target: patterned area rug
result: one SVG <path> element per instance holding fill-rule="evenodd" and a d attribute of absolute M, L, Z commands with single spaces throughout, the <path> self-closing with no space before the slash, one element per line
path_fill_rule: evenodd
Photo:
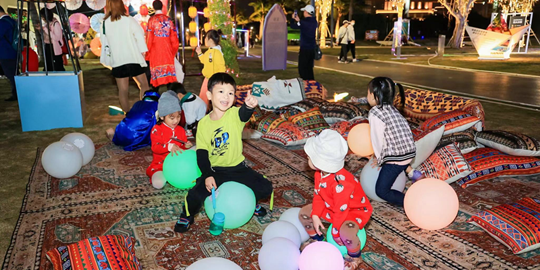
<path fill-rule="evenodd" d="M 3 269 L 52 269 L 52 265 L 44 255 L 50 249 L 75 242 L 90 237 L 108 234 L 129 235 L 136 239 L 136 254 L 145 269 L 184 269 L 198 259 L 213 256 L 218 256 L 230 259 L 245 269 L 258 269 L 257 257 L 261 244 L 261 234 L 268 224 L 278 219 L 281 213 L 290 207 L 300 207 L 310 202 L 313 188 L 313 172 L 308 167 L 306 157 L 301 148 L 287 149 L 259 140 L 245 141 L 244 152 L 250 165 L 273 181 L 275 191 L 274 212 L 263 218 L 255 217 L 247 224 L 239 229 L 228 230 L 219 236 L 213 236 L 208 232 L 209 220 L 203 213 L 197 216 L 195 224 L 189 232 L 183 235 L 177 234 L 172 229 L 179 213 L 185 192 L 168 186 L 162 190 L 154 190 L 149 183 L 144 171 L 151 160 L 151 153 L 149 149 L 126 153 L 121 148 L 108 144 L 98 146 L 93 160 L 71 179 L 57 179 L 49 177 L 42 168 L 39 151 L 30 177 L 26 195 Z M 362 269 L 540 269 L 540 250 L 529 252 L 518 256 L 477 227 L 466 223 L 467 219 L 479 210 L 514 201 L 525 197 L 540 194 L 540 177 L 513 177 L 490 180 L 465 189 L 453 185 L 461 201 L 461 209 L 457 219 L 449 228 L 437 231 L 427 231 L 420 229 L 409 222 L 402 209 L 383 203 L 373 202 L 374 214 L 367 228 L 367 243 L 362 254 L 364 261 Z M 351 156 L 347 160 L 347 168 L 358 175 L 365 162 Z"/>

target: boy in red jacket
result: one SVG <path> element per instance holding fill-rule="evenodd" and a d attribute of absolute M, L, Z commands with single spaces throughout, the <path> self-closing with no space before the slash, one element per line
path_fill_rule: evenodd
<path fill-rule="evenodd" d="M 163 163 L 165 159 L 170 152 L 174 154 L 178 154 L 194 146 L 188 141 L 184 128 L 179 125 L 180 119 L 181 118 L 179 100 L 176 94 L 172 91 L 167 91 L 160 96 L 158 104 L 158 110 L 159 120 L 156 125 L 152 128 L 151 135 L 151 147 L 153 154 L 153 160 L 146 172 L 150 179 L 151 184 L 157 189 L 163 188 L 166 183 L 163 173 Z"/>
<path fill-rule="evenodd" d="M 361 262 L 361 242 L 357 235 L 359 230 L 363 228 L 371 217 L 373 209 L 358 180 L 344 168 L 344 160 L 348 150 L 348 144 L 339 133 L 333 130 L 328 129 L 321 132 L 318 136 L 308 139 L 304 147 L 305 152 L 308 156 L 308 165 L 315 171 L 315 185 L 313 203 L 302 208 L 298 217 L 311 238 L 308 243 L 325 239 L 321 232 L 325 229 L 320 218 L 332 223 L 332 236 L 338 244 L 347 248 L 347 254 L 345 258 L 345 270 L 356 269 Z"/>

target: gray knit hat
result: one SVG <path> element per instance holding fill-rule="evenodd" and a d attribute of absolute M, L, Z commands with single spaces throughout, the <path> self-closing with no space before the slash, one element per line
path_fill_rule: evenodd
<path fill-rule="evenodd" d="M 159 117 L 164 117 L 175 112 L 181 111 L 180 102 L 177 95 L 174 91 L 170 90 L 168 91 L 163 93 L 159 99 L 158 104 L 158 113 Z"/>

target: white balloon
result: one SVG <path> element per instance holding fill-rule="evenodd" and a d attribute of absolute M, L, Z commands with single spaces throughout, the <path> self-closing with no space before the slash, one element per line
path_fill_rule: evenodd
<path fill-rule="evenodd" d="M 376 166 L 375 168 L 371 167 L 375 160 L 371 159 L 364 167 L 361 172 L 360 179 L 361 185 L 365 193 L 370 199 L 381 202 L 387 202 L 379 197 L 376 193 L 376 184 L 380 171 L 380 167 Z M 408 178 L 406 176 L 404 171 L 398 176 L 391 189 L 393 189 L 402 192 L 405 188 L 406 183 Z"/>
<path fill-rule="evenodd" d="M 83 158 L 82 154 L 79 148 L 72 144 L 64 141 L 61 141 L 50 144 L 45 150 L 42 155 L 42 165 L 45 171 L 50 175 L 57 178 L 68 178 L 73 176 L 80 170 L 82 166 Z"/>
<path fill-rule="evenodd" d="M 95 153 L 95 147 L 93 142 L 87 135 L 80 133 L 71 133 L 66 135 L 61 139 L 61 140 L 72 144 L 78 147 L 81 151 L 83 158 L 83 166 L 89 163 L 92 159 Z"/>
<path fill-rule="evenodd" d="M 301 237 L 301 242 L 304 242 L 308 240 L 309 236 L 299 219 L 299 213 L 301 209 L 302 208 L 291 208 L 287 210 L 280 216 L 279 220 L 285 221 L 289 222 L 295 226 L 299 232 Z"/>
<path fill-rule="evenodd" d="M 299 248 L 301 244 L 300 234 L 298 230 L 292 223 L 285 221 L 275 221 L 267 226 L 263 233 L 262 238 L 262 242 L 263 246 L 269 241 L 274 238 L 280 237 L 288 239 L 294 243 L 297 248 Z"/>
<path fill-rule="evenodd" d="M 282 237 L 278 237 L 270 240 L 265 244 L 262 247 L 259 252 L 258 262 L 261 270 L 298 270 L 299 264 L 300 251 L 296 245 L 290 240 Z"/>
<path fill-rule="evenodd" d="M 200 260 L 199 260 L 189 266 L 186 270 L 238 270 L 242 270 L 242 268 L 233 262 L 229 260 L 223 258 L 217 257 L 209 257 L 211 258 L 207 258 Z"/>

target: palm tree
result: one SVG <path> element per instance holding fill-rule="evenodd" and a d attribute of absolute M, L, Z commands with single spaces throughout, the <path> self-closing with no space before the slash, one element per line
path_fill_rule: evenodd
<path fill-rule="evenodd" d="M 334 35 L 336 35 L 339 31 L 339 29 L 341 25 L 341 19 L 346 13 L 347 15 L 347 6 L 343 0 L 335 0 L 334 5 L 334 14 L 337 14 L 337 17 L 335 26 L 335 30 Z"/>
<path fill-rule="evenodd" d="M 247 19 L 243 13 L 244 12 L 238 12 L 236 15 L 236 25 L 244 27 L 246 24 L 250 22 L 248 18 Z"/>
<path fill-rule="evenodd" d="M 265 17 L 271 7 L 270 4 L 265 3 L 265 1 L 261 0 L 257 0 L 256 2 L 252 2 L 248 5 L 254 8 L 254 12 L 249 16 L 249 20 L 253 22 L 259 22 L 260 24 L 259 34 L 259 38 L 262 39 L 264 23 Z"/>
<path fill-rule="evenodd" d="M 347 19 L 352 20 L 354 9 L 354 0 L 350 0 L 349 7 L 349 18 Z"/>

